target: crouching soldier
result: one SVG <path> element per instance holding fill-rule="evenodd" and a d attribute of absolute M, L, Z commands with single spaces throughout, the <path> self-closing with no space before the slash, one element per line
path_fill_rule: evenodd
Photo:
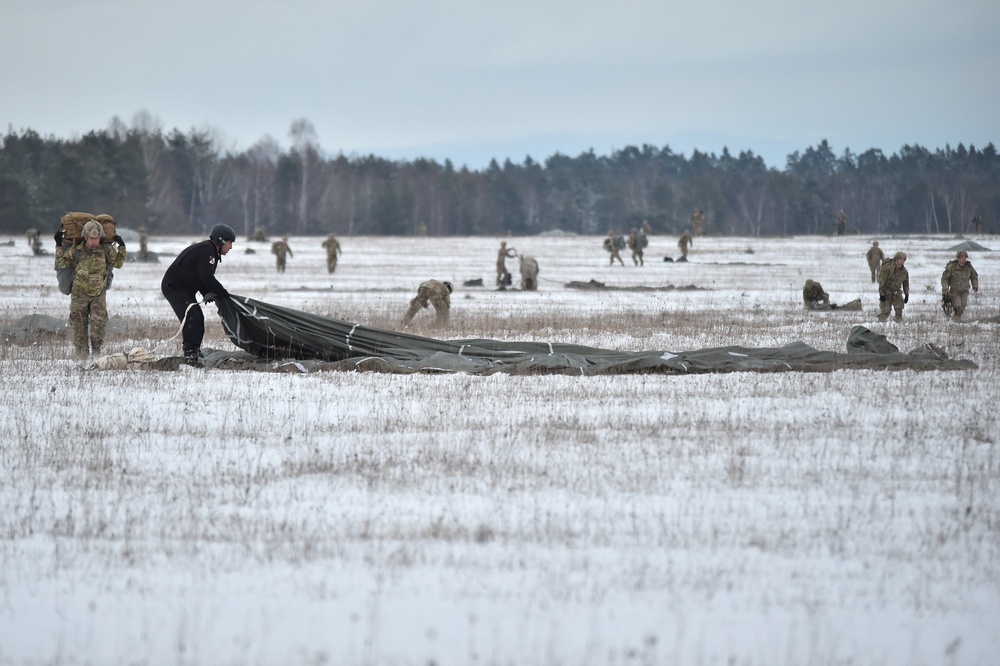
<path fill-rule="evenodd" d="M 962 315 L 966 309 L 970 284 L 973 292 L 978 292 L 978 273 L 968 261 L 968 252 L 964 250 L 959 250 L 955 260 L 948 262 L 941 277 L 942 293 L 946 311 L 949 303 L 953 312 L 952 319 L 957 322 L 961 321 Z"/>
<path fill-rule="evenodd" d="M 62 247 L 62 229 L 56 235 L 57 247 L 56 266 L 60 269 L 73 268 L 73 276 L 69 320 L 73 330 L 73 340 L 77 357 L 83 359 L 90 353 L 99 354 L 105 337 L 108 315 L 106 301 L 106 292 L 109 286 L 113 268 L 122 268 L 127 255 L 124 241 L 119 235 L 114 236 L 113 243 L 101 243 L 104 233 L 103 226 L 95 220 L 90 220 L 82 227 L 83 242 L 66 248 Z"/>
<path fill-rule="evenodd" d="M 452 283 L 445 281 L 429 280 L 420 284 L 416 296 L 410 302 L 410 306 L 402 320 L 403 326 L 408 326 L 421 308 L 427 308 L 432 304 L 436 313 L 435 323 L 440 326 L 448 322 L 450 311 L 450 295 L 453 290 Z"/>
<path fill-rule="evenodd" d="M 830 296 L 823 288 L 821 284 L 810 279 L 807 279 L 803 288 L 802 295 L 805 309 L 810 310 L 822 310 L 831 309 Z"/>

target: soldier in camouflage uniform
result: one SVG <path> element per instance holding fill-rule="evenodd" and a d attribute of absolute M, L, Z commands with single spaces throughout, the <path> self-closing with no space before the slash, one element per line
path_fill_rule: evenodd
<path fill-rule="evenodd" d="M 956 259 L 948 262 L 941 278 L 942 292 L 943 296 L 950 296 L 954 312 L 952 317 L 954 321 L 959 322 L 966 308 L 970 283 L 973 292 L 978 292 L 978 273 L 968 261 L 968 251 L 961 250 L 956 254 Z"/>
<path fill-rule="evenodd" d="M 450 295 L 453 290 L 452 283 L 445 281 L 429 280 L 420 284 L 416 296 L 410 302 L 409 308 L 402 320 L 403 326 L 408 326 L 421 308 L 427 308 L 432 304 L 436 313 L 436 325 L 443 325 L 447 323 L 450 312 Z"/>
<path fill-rule="evenodd" d="M 322 244 L 322 247 L 326 250 L 327 258 L 327 263 L 328 273 L 334 273 L 338 262 L 338 257 L 341 253 L 341 247 L 339 242 L 333 233 L 330 233 L 327 238 Z"/>
<path fill-rule="evenodd" d="M 508 249 L 505 241 L 501 241 L 496 260 L 496 274 L 497 272 L 496 282 L 497 286 L 503 289 L 511 283 L 510 275 L 506 268 L 505 262 L 506 258 L 510 258 L 516 256 L 516 250 L 513 248 Z"/>
<path fill-rule="evenodd" d="M 876 283 L 878 272 L 884 260 L 884 253 L 879 247 L 878 241 L 873 241 L 872 245 L 866 254 L 866 259 L 870 269 L 871 277 L 871 282 Z"/>
<path fill-rule="evenodd" d="M 821 309 L 830 309 L 830 299 L 829 295 L 823 288 L 821 284 L 810 279 L 807 279 L 804 286 L 802 293 L 804 308 L 808 310 Z"/>
<path fill-rule="evenodd" d="M 636 266 L 640 266 L 644 265 L 644 248 L 646 240 L 645 234 L 636 228 L 632 228 L 626 245 L 631 249 L 631 258 Z"/>
<path fill-rule="evenodd" d="M 603 243 L 604 249 L 610 253 L 610 260 L 609 265 L 613 265 L 616 258 L 623 267 L 624 263 L 619 253 L 620 245 L 624 244 L 621 234 L 615 229 L 610 231 Z"/>
<path fill-rule="evenodd" d="M 691 217 L 691 222 L 694 235 L 703 236 L 703 228 L 705 216 L 704 212 L 699 208 L 695 208 Z"/>
<path fill-rule="evenodd" d="M 286 256 L 292 257 L 294 256 L 287 242 L 288 236 L 286 235 L 280 240 L 272 244 L 272 252 L 276 257 L 276 268 L 278 273 L 284 273 L 286 266 Z"/>
<path fill-rule="evenodd" d="M 116 234 L 112 244 L 101 244 L 104 233 L 102 225 L 93 219 L 84 224 L 82 232 L 84 242 L 64 249 L 61 244 L 62 238 L 57 238 L 56 264 L 58 268 L 74 267 L 74 273 L 70 306 L 69 322 L 73 328 L 73 337 L 76 353 L 79 358 L 87 358 L 89 351 L 96 355 L 100 353 L 105 336 L 108 315 L 106 303 L 106 293 L 111 268 L 122 268 L 127 255 L 124 241 Z"/>
<path fill-rule="evenodd" d="M 679 261 L 687 261 L 688 249 L 689 245 L 693 246 L 693 238 L 691 233 L 689 230 L 685 230 L 679 239 L 678 246 L 681 251 L 682 255 Z"/>
<path fill-rule="evenodd" d="M 878 316 L 878 322 L 885 322 L 888 318 L 891 311 L 895 310 L 894 321 L 902 321 L 902 313 L 904 306 L 908 301 L 909 291 L 909 281 L 908 272 L 904 265 L 907 257 L 905 253 L 900 251 L 895 254 L 892 261 L 886 262 L 879 271 L 879 302 L 880 312 Z"/>

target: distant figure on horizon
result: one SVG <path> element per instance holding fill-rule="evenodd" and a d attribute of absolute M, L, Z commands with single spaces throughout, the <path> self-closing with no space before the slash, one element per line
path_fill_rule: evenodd
<path fill-rule="evenodd" d="M 501 241 L 496 260 L 496 284 L 500 289 L 504 289 L 512 283 L 512 278 L 506 268 L 505 262 L 506 258 L 511 258 L 516 256 L 516 251 L 513 247 L 508 249 L 506 241 Z"/>
<path fill-rule="evenodd" d="M 704 227 L 705 213 L 699 208 L 695 208 L 691 217 L 691 222 L 693 231 L 693 235 L 700 236 L 704 234 Z"/>
<path fill-rule="evenodd" d="M 679 239 L 678 246 L 681 251 L 682 255 L 678 261 L 683 262 L 687 261 L 688 250 L 689 246 L 693 246 L 693 238 L 691 233 L 689 230 L 685 230 Z"/>
<path fill-rule="evenodd" d="M 836 226 L 836 232 L 838 236 L 844 236 L 846 229 L 846 222 L 848 218 L 845 212 L 841 209 L 838 213 L 837 217 Z"/>

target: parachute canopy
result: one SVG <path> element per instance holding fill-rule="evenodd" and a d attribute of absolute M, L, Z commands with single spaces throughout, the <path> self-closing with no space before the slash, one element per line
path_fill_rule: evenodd
<path fill-rule="evenodd" d="M 830 371 L 840 369 L 887 369 L 952 370 L 976 368 L 972 361 L 949 359 L 944 351 L 930 344 L 904 354 L 882 336 L 856 325 L 847 340 L 847 353 L 819 351 L 799 341 L 779 348 L 756 349 L 732 346 L 681 352 L 653 351 L 629 352 L 550 342 L 506 342 L 484 339 L 442 340 L 378 329 L 269 304 L 246 297 L 233 295 L 217 302 L 225 331 L 232 342 L 247 354 L 234 356 L 207 356 L 206 365 L 259 369 L 275 369 L 275 361 L 292 361 L 299 370 L 367 370 L 398 373 L 433 372 L 602 375 L 644 373 L 679 374 L 744 371 L 771 372 L 796 371 Z"/>

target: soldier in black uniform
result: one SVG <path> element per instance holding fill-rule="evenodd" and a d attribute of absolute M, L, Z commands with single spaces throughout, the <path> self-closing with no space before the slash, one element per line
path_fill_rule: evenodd
<path fill-rule="evenodd" d="M 184 321 L 182 334 L 184 359 L 188 364 L 200 366 L 199 354 L 204 334 L 204 316 L 201 308 L 197 303 L 196 292 L 202 292 L 205 303 L 210 303 L 219 298 L 229 298 L 228 292 L 214 276 L 222 256 L 228 253 L 236 238 L 234 230 L 226 224 L 219 224 L 212 229 L 208 240 L 202 241 L 189 246 L 180 253 L 166 271 L 161 282 L 161 291 L 170 304 L 179 320 Z"/>

